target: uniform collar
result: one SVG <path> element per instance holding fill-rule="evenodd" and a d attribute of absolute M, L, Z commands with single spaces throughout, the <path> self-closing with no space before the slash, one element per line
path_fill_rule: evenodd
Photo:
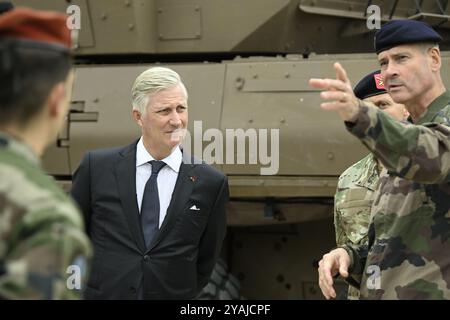
<path fill-rule="evenodd" d="M 40 167 L 40 161 L 39 157 L 35 154 L 29 146 L 22 141 L 17 138 L 10 135 L 4 132 L 0 132 L 0 150 L 5 148 L 10 151 L 26 159 L 30 162 Z"/>
<path fill-rule="evenodd" d="M 450 104 L 450 91 L 446 90 L 446 91 L 435 99 L 426 110 L 423 115 L 419 118 L 415 124 L 420 125 L 421 125 L 428 122 L 432 122 L 435 117 L 443 108 L 449 104 Z"/>

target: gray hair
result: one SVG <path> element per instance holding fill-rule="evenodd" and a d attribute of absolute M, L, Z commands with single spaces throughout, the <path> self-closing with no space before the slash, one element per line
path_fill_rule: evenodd
<path fill-rule="evenodd" d="M 439 46 L 439 44 L 434 42 L 419 42 L 417 44 L 422 51 L 423 53 L 427 53 L 429 49 L 434 48 L 440 49 Z"/>
<path fill-rule="evenodd" d="M 187 100 L 188 95 L 187 91 L 178 73 L 168 68 L 162 67 L 152 67 L 143 72 L 136 79 L 131 90 L 133 109 L 145 114 L 150 99 L 149 94 L 171 88 L 179 84 L 181 84 Z"/>

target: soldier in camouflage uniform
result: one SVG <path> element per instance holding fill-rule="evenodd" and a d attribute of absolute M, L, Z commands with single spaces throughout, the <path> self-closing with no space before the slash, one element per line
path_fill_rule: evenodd
<path fill-rule="evenodd" d="M 310 85 L 326 90 L 320 94 L 327 102 L 322 103 L 322 108 L 337 111 L 351 133 L 361 140 L 387 168 L 380 174 L 380 184 L 374 198 L 368 234 L 368 245 L 345 245 L 324 255 L 319 264 L 319 284 L 326 299 L 334 298 L 333 277 L 338 274 L 344 277 L 362 275 L 360 299 L 450 299 L 450 108 L 450 93 L 445 89 L 440 76 L 441 61 L 439 48 L 436 44 L 441 38 L 432 28 L 422 22 L 410 20 L 397 20 L 385 24 L 376 34 L 375 43 L 382 74 L 387 89 L 394 101 L 405 104 L 411 116 L 411 125 L 397 122 L 373 106 L 362 102 L 353 95 L 350 84 L 344 69 L 336 62 L 337 79 L 310 79 Z"/>
<path fill-rule="evenodd" d="M 0 299 L 80 299 L 83 281 L 86 277 L 86 262 L 91 250 L 90 244 L 85 234 L 81 215 L 67 195 L 58 187 L 53 179 L 45 174 L 40 167 L 39 158 L 47 145 L 55 139 L 67 113 L 73 79 L 70 60 L 71 34 L 66 27 L 66 16 L 58 13 L 19 8 L 0 15 L 0 208 Z"/>
<path fill-rule="evenodd" d="M 347 244 L 354 245 L 360 245 L 367 244 L 367 233 L 369 222 L 371 205 L 372 205 L 374 193 L 378 186 L 379 176 L 382 166 L 372 153 L 371 153 L 344 171 L 338 181 L 337 191 L 335 195 L 334 210 L 334 220 L 336 236 L 336 242 L 339 247 Z M 395 119 L 403 122 L 409 115 L 404 105 L 395 103 L 386 91 L 379 70 L 370 73 L 360 80 L 354 89 L 354 93 L 357 98 L 367 102 L 372 102 L 375 106 Z M 351 300 L 355 300 L 359 298 L 359 290 L 355 286 L 349 285 L 347 298 Z"/>

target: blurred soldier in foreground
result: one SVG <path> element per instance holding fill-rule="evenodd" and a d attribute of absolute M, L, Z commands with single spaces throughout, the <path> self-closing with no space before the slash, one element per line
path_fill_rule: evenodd
<path fill-rule="evenodd" d="M 370 211 L 373 200 L 374 193 L 378 186 L 379 178 L 380 173 L 383 167 L 381 162 L 377 160 L 373 153 L 371 153 L 344 171 L 338 181 L 337 191 L 335 195 L 334 217 L 336 236 L 336 242 L 338 246 L 349 244 L 359 245 L 360 244 L 367 244 L 367 233 L 370 216 Z M 354 88 L 354 93 L 357 98 L 367 102 L 372 102 L 375 106 L 395 119 L 403 122 L 409 116 L 404 105 L 395 103 L 389 95 L 386 90 L 379 70 L 365 76 Z M 359 298 L 359 284 L 355 283 L 354 286 L 349 285 L 347 298 L 351 300 L 355 300 Z"/>
<path fill-rule="evenodd" d="M 372 105 L 363 102 L 355 97 L 345 71 L 339 63 L 335 64 L 338 79 L 311 79 L 310 84 L 314 87 L 324 89 L 320 96 L 328 102 L 321 103 L 322 108 L 336 111 L 345 122 L 348 130 L 362 141 L 387 168 L 381 174 L 379 187 L 374 198 L 368 235 L 368 245 L 345 245 L 324 255 L 319 264 L 319 285 L 326 298 L 334 298 L 333 276 L 339 273 L 343 277 L 362 274 L 360 299 L 450 299 L 450 101 L 450 94 L 445 88 L 440 76 L 441 62 L 440 50 L 437 43 L 442 39 L 431 27 L 422 22 L 409 20 L 395 20 L 383 25 L 375 37 L 375 45 L 386 89 L 396 103 L 404 103 L 411 116 L 412 125 L 396 121 Z"/>
<path fill-rule="evenodd" d="M 71 200 L 40 167 L 39 158 L 48 144 L 54 141 L 67 113 L 73 81 L 70 53 L 71 42 L 70 32 L 66 27 L 66 16 L 58 13 L 18 8 L 0 15 L 0 221 L 0 299 L 75 299 L 80 297 L 83 281 L 86 276 L 86 259 L 90 253 L 90 244 L 84 230 L 81 216 Z"/>

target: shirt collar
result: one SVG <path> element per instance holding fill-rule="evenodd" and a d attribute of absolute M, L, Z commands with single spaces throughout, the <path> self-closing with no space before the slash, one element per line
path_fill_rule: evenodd
<path fill-rule="evenodd" d="M 40 167 L 40 160 L 39 158 L 28 145 L 14 137 L 4 132 L 0 132 L 0 147 L 6 148 L 12 152 L 26 159 L 30 162 Z"/>
<path fill-rule="evenodd" d="M 165 162 L 172 170 L 178 173 L 182 162 L 182 153 L 178 145 L 173 150 L 171 154 L 165 158 L 161 160 Z M 150 161 L 155 160 L 149 152 L 144 148 L 142 136 L 137 143 L 136 152 L 136 168 L 147 163 Z"/>
<path fill-rule="evenodd" d="M 450 103 L 450 91 L 447 90 L 433 101 L 423 114 L 418 120 L 415 124 L 420 125 L 421 125 L 428 122 L 432 122 L 435 117 L 444 107 Z"/>

